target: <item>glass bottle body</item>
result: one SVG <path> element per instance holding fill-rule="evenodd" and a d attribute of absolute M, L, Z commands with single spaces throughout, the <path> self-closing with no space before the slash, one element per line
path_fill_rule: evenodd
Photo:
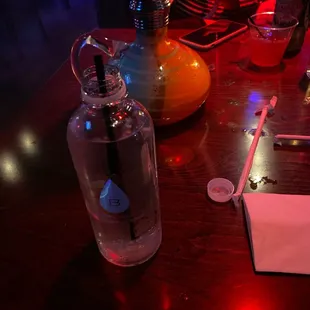
<path fill-rule="evenodd" d="M 104 103 L 100 105 L 100 96 L 96 96 L 97 101 L 92 100 L 92 104 L 85 102 L 78 108 L 69 121 L 67 136 L 68 143 L 81 188 L 100 252 L 108 261 L 121 266 L 133 266 L 144 262 L 154 255 L 161 242 L 161 229 L 158 190 L 157 172 L 154 139 L 154 130 L 152 120 L 145 108 L 135 100 L 125 98 L 107 103 L 106 97 Z M 107 125 L 105 111 L 108 107 L 111 129 Z M 112 127 L 113 133 L 113 140 L 109 134 Z"/>

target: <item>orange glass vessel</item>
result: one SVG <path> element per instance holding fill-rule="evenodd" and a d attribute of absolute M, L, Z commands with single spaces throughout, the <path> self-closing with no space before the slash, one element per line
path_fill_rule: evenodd
<path fill-rule="evenodd" d="M 104 42 L 99 42 L 89 35 L 82 36 L 74 44 L 71 57 L 73 70 L 78 79 L 82 76 L 78 61 L 78 56 L 82 47 L 89 44 L 101 50 L 111 57 L 109 63 L 118 67 L 126 84 L 129 96 L 141 102 L 150 113 L 156 126 L 174 123 L 183 119 L 195 112 L 205 101 L 209 94 L 211 78 L 206 64 L 197 52 L 178 42 L 167 37 L 167 29 L 169 20 L 170 0 L 131 0 L 130 9 L 133 13 L 136 30 L 136 38 L 134 42 L 128 43 L 108 39 Z"/>

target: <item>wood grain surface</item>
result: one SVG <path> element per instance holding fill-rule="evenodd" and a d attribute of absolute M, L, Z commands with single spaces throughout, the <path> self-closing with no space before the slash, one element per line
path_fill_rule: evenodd
<path fill-rule="evenodd" d="M 247 55 L 247 33 L 236 38 L 208 52 L 200 53 L 206 62 L 213 67 L 211 93 L 204 107 L 184 122 L 156 130 L 163 233 L 162 247 L 150 262 L 138 267 L 125 269 L 110 265 L 99 254 L 66 143 L 66 127 L 69 116 L 79 104 L 79 86 L 72 75 L 69 62 L 65 63 L 31 101 L 17 109 L 14 118 L 6 119 L 0 126 L 0 309 L 155 309 L 172 310 L 176 309 L 245 310 L 310 310 L 310 278 L 306 276 L 270 274 L 256 274 L 253 268 L 242 209 L 236 210 L 230 203 L 219 205 L 207 199 L 206 183 L 213 177 L 225 177 L 237 184 L 252 139 L 251 130 L 255 128 L 258 120 L 254 113 L 261 101 L 275 95 L 279 98 L 275 116 L 267 120 L 251 172 L 254 182 L 248 182 L 244 191 L 297 194 L 310 194 L 310 154 L 307 149 L 296 151 L 273 149 L 273 135 L 282 133 L 310 135 L 310 106 L 302 104 L 305 93 L 297 86 L 309 62 L 310 40 L 309 33 L 301 53 L 293 59 L 285 60 L 285 71 L 270 75 L 243 71 L 239 68 L 238 61 Z M 126 39 L 134 38 L 132 30 L 110 30 L 103 33 L 97 31 L 95 35 Z M 171 30 L 170 35 L 176 38 L 187 30 Z M 95 53 L 90 47 L 83 57 L 91 60 L 90 54 Z M 267 176 L 267 181 L 256 182 Z"/>

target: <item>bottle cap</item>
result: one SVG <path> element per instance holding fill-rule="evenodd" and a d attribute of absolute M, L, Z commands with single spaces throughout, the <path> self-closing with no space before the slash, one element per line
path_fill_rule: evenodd
<path fill-rule="evenodd" d="M 216 202 L 220 202 L 222 203 L 226 202 L 230 200 L 234 192 L 234 185 L 228 180 L 224 178 L 215 178 L 208 182 L 207 188 L 208 194 L 211 199 Z"/>

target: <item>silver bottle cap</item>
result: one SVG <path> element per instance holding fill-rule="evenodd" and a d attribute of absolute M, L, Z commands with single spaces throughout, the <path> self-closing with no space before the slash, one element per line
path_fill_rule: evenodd
<path fill-rule="evenodd" d="M 155 30 L 167 26 L 169 22 L 170 5 L 170 0 L 130 0 L 130 4 L 129 6 L 130 10 L 133 14 L 134 25 L 136 29 L 147 30 Z"/>

